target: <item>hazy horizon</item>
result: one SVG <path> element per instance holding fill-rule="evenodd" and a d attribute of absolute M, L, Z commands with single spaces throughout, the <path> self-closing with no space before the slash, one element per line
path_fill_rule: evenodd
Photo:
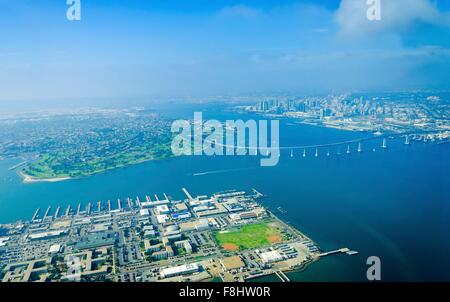
<path fill-rule="evenodd" d="M 67 1 L 0 0 L 0 84 L 0 101 L 5 105 L 16 102 L 25 105 L 24 99 L 41 104 L 42 100 L 117 99 L 204 97 L 217 95 L 240 96 L 289 93 L 296 94 L 324 94 L 333 92 L 409 90 L 448 90 L 450 74 L 450 5 L 449 1 L 413 0 L 383 1 L 381 21 L 369 21 L 366 17 L 367 6 L 365 0 L 301 1 L 197 1 L 190 3 L 183 1 L 81 1 L 81 21 L 68 21 L 66 17 Z"/>

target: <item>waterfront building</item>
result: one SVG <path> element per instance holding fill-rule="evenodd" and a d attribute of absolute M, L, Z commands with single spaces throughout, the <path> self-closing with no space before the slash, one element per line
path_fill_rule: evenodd
<path fill-rule="evenodd" d="M 264 252 L 260 254 L 261 261 L 265 264 L 277 262 L 283 260 L 283 256 L 277 251 L 267 251 L 269 252 Z"/>

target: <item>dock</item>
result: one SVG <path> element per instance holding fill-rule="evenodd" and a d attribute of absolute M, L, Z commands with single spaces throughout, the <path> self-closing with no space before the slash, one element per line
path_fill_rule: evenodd
<path fill-rule="evenodd" d="M 70 213 L 71 207 L 70 205 L 69 205 L 66 210 L 65 212 L 65 216 L 68 217 Z"/>
<path fill-rule="evenodd" d="M 189 200 L 193 200 L 194 199 L 191 195 L 187 190 L 186 188 L 182 188 L 182 190 L 185 194 Z"/>
<path fill-rule="evenodd" d="M 257 189 L 252 188 L 252 190 L 255 194 L 256 198 L 259 198 L 265 196 L 263 194 L 256 190 Z"/>
<path fill-rule="evenodd" d="M 139 208 L 142 208 L 141 202 L 139 197 L 136 197 L 136 203 Z"/>
<path fill-rule="evenodd" d="M 38 217 L 40 210 L 40 208 L 37 208 L 33 216 L 32 217 L 32 221 L 36 220 L 37 216 Z"/>
<path fill-rule="evenodd" d="M 111 202 L 112 201 L 108 200 L 108 212 L 111 212 Z"/>
<path fill-rule="evenodd" d="M 60 207 L 59 205 L 56 209 L 54 216 L 54 218 L 55 220 L 58 216 L 60 211 Z"/>
<path fill-rule="evenodd" d="M 277 207 L 277 209 L 280 213 L 284 214 L 288 212 L 281 207 Z"/>
<path fill-rule="evenodd" d="M 352 256 L 352 255 L 356 255 L 360 252 L 356 251 L 351 251 L 351 250 L 347 252 L 346 253 L 346 254 Z"/>
<path fill-rule="evenodd" d="M 47 218 L 51 208 L 51 206 L 48 206 L 48 207 L 43 217 L 43 221 L 44 220 Z"/>
<path fill-rule="evenodd" d="M 290 282 L 291 280 L 286 276 L 284 272 L 280 271 L 275 271 L 275 275 L 282 281 L 280 282 Z"/>
<path fill-rule="evenodd" d="M 121 202 L 120 198 L 117 200 L 119 212 L 122 208 L 121 206 Z"/>
<path fill-rule="evenodd" d="M 76 215 L 79 216 L 80 215 L 81 207 L 81 203 L 79 203 L 77 207 L 77 210 Z"/>
<path fill-rule="evenodd" d="M 344 253 L 351 256 L 354 255 L 358 254 L 358 252 L 357 251 L 353 251 L 348 248 L 342 248 L 340 249 L 331 251 L 322 253 L 317 256 L 319 257 L 323 257 L 335 254 Z"/>

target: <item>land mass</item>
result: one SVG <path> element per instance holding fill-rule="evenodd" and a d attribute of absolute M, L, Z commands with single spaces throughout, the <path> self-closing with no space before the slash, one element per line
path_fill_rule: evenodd
<path fill-rule="evenodd" d="M 50 182 L 67 180 L 73 178 L 86 177 L 95 174 L 101 173 L 106 171 L 152 160 L 164 159 L 171 156 L 170 146 L 167 142 L 156 145 L 151 145 L 135 147 L 128 150 L 121 150 L 113 154 L 106 157 L 95 155 L 90 159 L 86 160 L 82 160 L 75 154 L 67 154 L 63 152 L 55 154 L 46 154 L 40 155 L 38 159 L 25 167 L 20 173 L 23 177 L 25 183 L 35 182 L 39 181 Z"/>
<path fill-rule="evenodd" d="M 155 201 L 148 196 L 117 200 L 117 208 L 110 202 L 88 203 L 86 207 L 80 204 L 76 207 L 37 209 L 30 220 L 0 225 L 0 245 L 4 252 L 0 254 L 0 282 L 25 282 L 40 281 L 45 282 L 80 281 L 154 282 L 224 281 L 228 282 L 242 281 L 273 274 L 283 281 L 290 281 L 284 272 L 301 270 L 323 257 L 338 253 L 357 254 L 347 248 L 323 253 L 311 239 L 273 214 L 257 200 L 264 196 L 257 191 L 249 192 L 231 190 L 215 193 L 210 196 L 202 195 L 194 197 L 183 187 L 186 198 L 181 200 L 173 199 L 165 193 L 163 199 L 155 195 Z M 79 268 L 74 272 L 69 259 L 80 260 Z"/>
<path fill-rule="evenodd" d="M 23 162 L 11 168 L 11 170 L 18 170 L 25 183 L 38 182 L 52 182 L 84 177 L 114 169 L 153 160 L 164 159 L 172 156 L 170 145 L 172 137 L 170 130 L 171 121 L 151 112 L 140 109 L 107 109 L 86 109 L 73 112 L 63 112 L 12 117 L 6 120 L 0 120 L 0 155 L 4 157 L 23 157 Z"/>

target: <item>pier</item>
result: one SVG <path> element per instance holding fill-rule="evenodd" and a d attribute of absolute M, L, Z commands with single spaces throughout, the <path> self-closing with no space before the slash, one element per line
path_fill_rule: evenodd
<path fill-rule="evenodd" d="M 359 253 L 357 251 L 353 251 L 348 248 L 342 248 L 340 249 L 331 251 L 322 253 L 317 256 L 319 257 L 323 257 L 335 254 L 344 253 L 351 256 L 351 255 L 355 255 Z"/>
<path fill-rule="evenodd" d="M 47 218 L 51 208 L 51 206 L 48 206 L 48 207 L 43 217 L 43 221 L 44 220 Z"/>
<path fill-rule="evenodd" d="M 263 197 L 264 195 L 255 189 L 253 187 L 252 190 L 255 194 L 256 198 Z"/>
<path fill-rule="evenodd" d="M 79 203 L 77 207 L 77 210 L 76 215 L 79 216 L 80 214 L 81 207 L 81 203 Z"/>
<path fill-rule="evenodd" d="M 71 207 L 70 205 L 69 205 L 66 210 L 65 212 L 65 216 L 68 217 L 70 213 Z"/>
<path fill-rule="evenodd" d="M 165 198 L 165 200 L 170 201 L 169 198 L 166 193 L 163 193 L 163 194 Z"/>
<path fill-rule="evenodd" d="M 60 207 L 59 205 L 56 209 L 54 216 L 54 218 L 55 220 L 58 216 L 60 211 Z"/>
<path fill-rule="evenodd" d="M 122 208 L 121 206 L 121 202 L 120 198 L 117 200 L 119 212 Z"/>
<path fill-rule="evenodd" d="M 182 188 L 182 190 L 185 194 L 189 200 L 193 200 L 194 199 L 191 195 L 187 190 L 186 188 Z"/>
<path fill-rule="evenodd" d="M 136 197 L 136 203 L 139 208 L 142 208 L 141 202 L 139 198 L 140 197 Z"/>
<path fill-rule="evenodd" d="M 40 208 L 37 208 L 33 216 L 32 217 L 32 221 L 35 221 L 37 218 L 40 211 Z"/>
<path fill-rule="evenodd" d="M 280 282 L 290 282 L 291 280 L 286 276 L 284 272 L 280 271 L 275 271 L 275 275 L 282 281 Z"/>

